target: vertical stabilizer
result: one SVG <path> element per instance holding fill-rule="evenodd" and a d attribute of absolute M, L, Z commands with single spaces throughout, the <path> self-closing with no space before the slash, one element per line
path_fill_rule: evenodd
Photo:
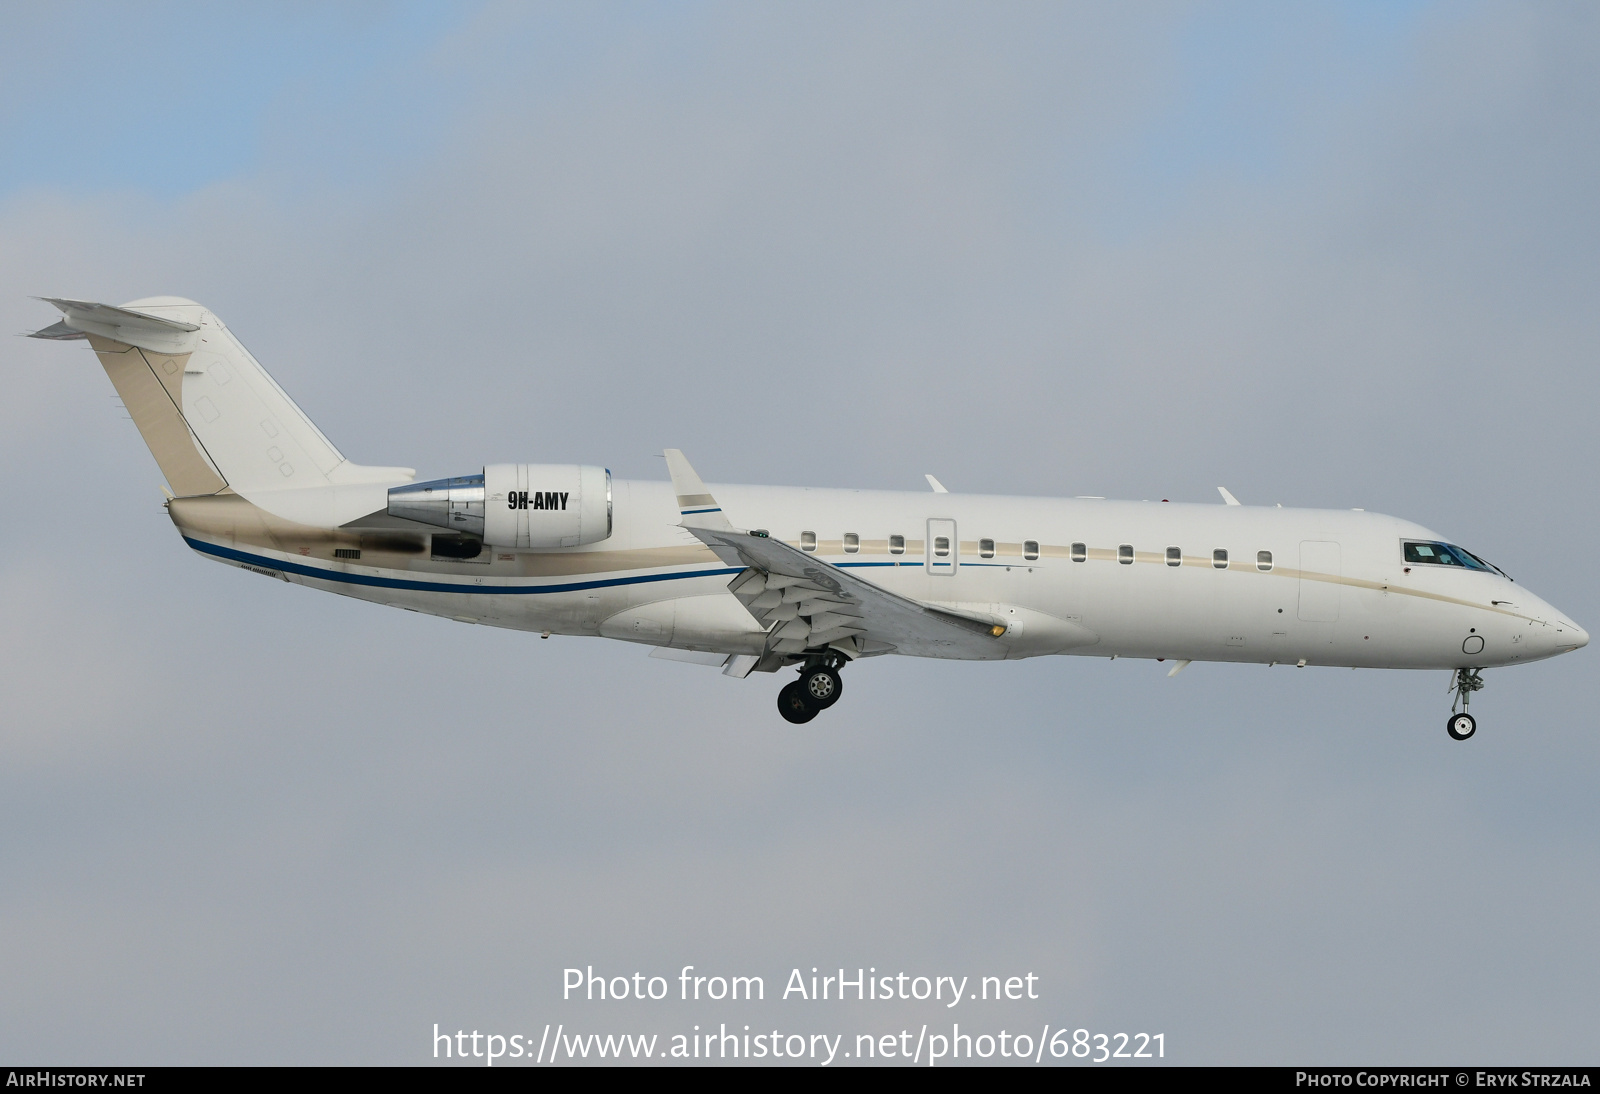
<path fill-rule="evenodd" d="M 220 493 L 228 484 L 186 422 L 180 409 L 183 374 L 190 358 L 190 353 L 158 353 L 96 335 L 87 338 L 175 495 L 182 496 Z"/>
<path fill-rule="evenodd" d="M 410 468 L 366 467 L 350 463 L 278 385 L 213 312 L 192 301 L 176 297 L 152 297 L 117 307 L 77 300 L 49 299 L 66 318 L 35 336 L 54 339 L 87 337 L 174 491 L 179 496 L 216 493 L 229 488 L 258 504 L 286 491 L 410 481 L 415 475 Z"/>

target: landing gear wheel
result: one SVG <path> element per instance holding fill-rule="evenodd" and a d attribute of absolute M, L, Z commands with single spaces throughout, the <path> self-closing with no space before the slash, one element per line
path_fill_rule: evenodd
<path fill-rule="evenodd" d="M 803 724 L 813 719 L 818 712 L 818 708 L 812 704 L 802 687 L 802 681 L 796 680 L 782 688 L 779 693 L 777 703 L 781 716 L 787 721 L 794 724 Z"/>
<path fill-rule="evenodd" d="M 1453 673 L 1451 688 L 1456 698 L 1452 704 L 1452 713 L 1447 723 L 1447 730 L 1451 738 L 1460 741 L 1470 739 L 1476 731 L 1476 721 L 1468 712 L 1471 696 L 1484 688 L 1480 669 L 1459 668 Z"/>
<path fill-rule="evenodd" d="M 818 666 L 802 672 L 799 682 L 809 703 L 817 710 L 822 710 L 832 706 L 842 694 L 842 680 L 838 672 L 827 666 Z"/>

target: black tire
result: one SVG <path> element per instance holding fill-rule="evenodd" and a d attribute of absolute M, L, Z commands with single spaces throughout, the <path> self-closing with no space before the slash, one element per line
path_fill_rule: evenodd
<path fill-rule="evenodd" d="M 1475 720 L 1470 714 L 1464 713 L 1452 714 L 1447 722 L 1447 731 L 1451 738 L 1460 741 L 1467 740 L 1475 734 L 1476 728 Z"/>
<path fill-rule="evenodd" d="M 797 679 L 780 690 L 777 702 L 780 713 L 785 720 L 794 724 L 803 724 L 813 719 L 819 711 L 809 701 L 800 683 Z"/>
<path fill-rule="evenodd" d="M 817 667 L 803 672 L 799 679 L 799 683 L 809 704 L 819 711 L 832 706 L 839 698 L 842 693 L 842 680 L 838 672 L 829 667 Z"/>

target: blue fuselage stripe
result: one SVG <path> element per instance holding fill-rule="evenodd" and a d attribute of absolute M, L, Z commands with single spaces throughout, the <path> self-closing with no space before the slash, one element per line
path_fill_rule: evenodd
<path fill-rule="evenodd" d="M 225 560 L 253 565 L 321 580 L 371 587 L 411 591 L 474 594 L 522 595 L 556 593 L 716 576 L 731 576 L 742 572 L 742 568 L 730 567 L 674 573 L 643 574 L 555 584 L 507 584 L 483 585 L 390 578 L 372 574 L 322 568 L 254 554 L 184 536 L 187 544 L 194 550 Z M 926 563 L 914 559 L 906 561 L 844 561 L 832 564 L 844 568 L 922 568 Z M 997 563 L 967 563 L 963 565 L 997 566 Z"/>
<path fill-rule="evenodd" d="M 223 559 L 317 579 L 356 585 L 409 591 L 476 594 L 521 595 L 556 593 L 696 578 L 734 575 L 743 571 L 740 567 L 721 568 L 675 573 L 645 574 L 557 584 L 471 585 L 390 578 L 371 574 L 326 569 L 253 554 L 184 536 L 187 544 L 194 550 Z"/>

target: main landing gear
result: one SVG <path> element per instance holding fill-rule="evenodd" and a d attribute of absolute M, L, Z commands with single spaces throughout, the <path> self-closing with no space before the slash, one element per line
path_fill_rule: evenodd
<path fill-rule="evenodd" d="M 1461 668 L 1456 671 L 1451 686 L 1455 696 L 1452 706 L 1452 713 L 1447 722 L 1447 731 L 1452 739 L 1462 741 L 1471 738 L 1476 732 L 1476 721 L 1467 710 L 1471 695 L 1484 687 L 1484 682 L 1481 678 L 1481 670 Z"/>
<path fill-rule="evenodd" d="M 781 689 L 777 700 L 780 713 L 789 723 L 800 724 L 808 722 L 821 711 L 833 705 L 842 693 L 842 680 L 838 670 L 845 662 L 845 657 L 832 652 L 829 656 L 809 661 L 801 668 L 799 678 Z"/>

